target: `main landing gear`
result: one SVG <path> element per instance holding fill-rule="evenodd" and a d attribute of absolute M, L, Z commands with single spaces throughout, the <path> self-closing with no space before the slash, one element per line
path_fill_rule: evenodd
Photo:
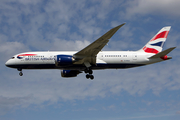
<path fill-rule="evenodd" d="M 88 80 L 90 78 L 92 81 L 94 78 L 94 76 L 90 74 L 87 74 L 86 77 Z"/>
<path fill-rule="evenodd" d="M 90 74 L 86 74 L 86 78 L 89 79 L 89 77 L 92 81 L 94 78 L 93 74 L 92 76 L 93 71 L 89 68 L 88 68 L 83 72 L 88 73 Z"/>
<path fill-rule="evenodd" d="M 22 70 L 22 68 L 17 68 L 18 71 L 20 71 L 19 75 L 22 76 L 23 75 Z"/>

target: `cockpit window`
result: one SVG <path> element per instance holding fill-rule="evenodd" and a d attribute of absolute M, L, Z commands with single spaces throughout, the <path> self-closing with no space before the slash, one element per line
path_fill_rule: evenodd
<path fill-rule="evenodd" d="M 12 59 L 16 58 L 14 57 L 10 58 Z"/>

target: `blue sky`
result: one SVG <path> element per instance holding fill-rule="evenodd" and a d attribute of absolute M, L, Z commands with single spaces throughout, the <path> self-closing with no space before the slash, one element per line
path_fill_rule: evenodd
<path fill-rule="evenodd" d="M 92 0 L 90 1 L 84 0 L 0 0 L 0 11 L 0 77 L 0 120 L 57 120 L 61 119 L 66 120 L 145 120 L 157 120 L 161 119 L 166 120 L 180 120 L 180 71 L 179 66 L 180 56 L 179 52 L 180 40 L 179 28 L 180 22 L 180 1 L 176 0 L 128 0 Z M 164 49 L 175 46 L 178 47 L 169 54 L 173 59 L 163 62 L 137 68 L 113 70 L 102 70 L 94 71 L 95 78 L 93 81 L 85 79 L 85 74 L 81 74 L 74 78 L 62 78 L 60 75 L 60 70 L 23 70 L 24 76 L 20 77 L 17 70 L 5 67 L 4 63 L 12 56 L 21 52 L 34 51 L 45 51 L 80 50 L 98 38 L 110 29 L 125 22 L 126 23 L 111 39 L 107 46 L 104 47 L 103 50 L 137 50 L 141 48 L 164 26 L 171 26 L 171 28 Z"/>

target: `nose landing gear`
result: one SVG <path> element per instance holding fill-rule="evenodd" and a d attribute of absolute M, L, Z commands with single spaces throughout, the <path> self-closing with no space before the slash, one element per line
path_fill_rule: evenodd
<path fill-rule="evenodd" d="M 21 72 L 18 74 L 21 76 L 24 74 Z"/>
<path fill-rule="evenodd" d="M 20 71 L 19 75 L 22 76 L 23 76 L 22 69 L 23 68 L 19 68 L 16 70 Z"/>

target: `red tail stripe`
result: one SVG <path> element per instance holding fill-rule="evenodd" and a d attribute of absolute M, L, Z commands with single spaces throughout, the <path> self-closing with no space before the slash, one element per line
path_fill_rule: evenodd
<path fill-rule="evenodd" d="M 148 53 L 155 53 L 156 54 L 160 52 L 153 48 L 150 48 L 144 47 L 143 50 Z"/>
<path fill-rule="evenodd" d="M 153 41 L 159 38 L 167 38 L 169 31 L 164 31 L 158 34 L 154 37 L 150 40 Z"/>

